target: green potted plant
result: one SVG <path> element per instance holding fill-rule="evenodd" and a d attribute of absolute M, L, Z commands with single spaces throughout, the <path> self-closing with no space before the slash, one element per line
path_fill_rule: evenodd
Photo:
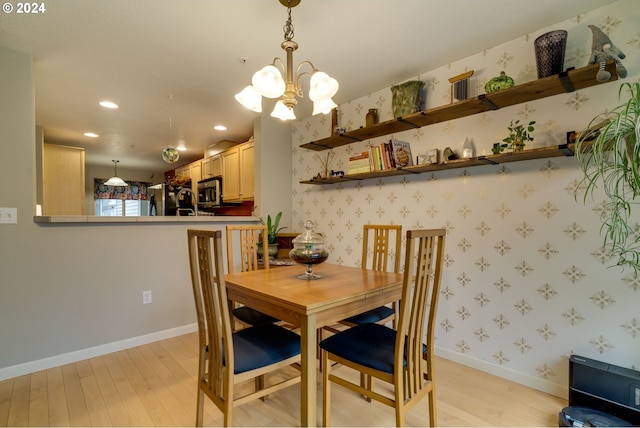
<path fill-rule="evenodd" d="M 512 120 L 507 128 L 509 131 L 509 136 L 503 139 L 504 144 L 498 145 L 499 150 L 497 153 L 502 152 L 506 147 L 514 151 L 519 151 L 523 150 L 526 143 L 526 141 L 533 141 L 533 137 L 530 135 L 534 130 L 535 121 L 530 121 L 527 125 L 521 124 L 519 119 L 515 121 Z M 495 149 L 493 153 L 496 153 Z"/>
<path fill-rule="evenodd" d="M 636 223 L 631 220 L 633 207 L 640 202 L 636 200 L 640 193 L 640 82 L 631 83 L 625 82 L 619 87 L 618 96 L 622 102 L 623 94 L 630 98 L 609 112 L 598 115 L 590 123 L 587 129 L 580 133 L 576 141 L 576 156 L 584 174 L 581 184 L 585 187 L 584 202 L 588 196 L 594 197 L 597 188 L 604 193 L 604 206 L 602 217 L 601 235 L 604 239 L 604 247 L 612 256 L 617 258 L 616 264 L 623 267 L 630 267 L 636 277 L 640 270 L 640 239 Z"/>
<path fill-rule="evenodd" d="M 261 223 L 267 225 L 268 243 L 268 253 L 270 258 L 275 258 L 277 254 L 278 250 L 278 245 L 276 241 L 276 234 L 287 227 L 278 227 L 282 216 L 282 212 L 279 212 L 274 219 L 268 214 L 266 224 L 262 217 L 260 219 Z M 263 254 L 262 243 L 258 243 L 258 254 L 261 255 Z"/>

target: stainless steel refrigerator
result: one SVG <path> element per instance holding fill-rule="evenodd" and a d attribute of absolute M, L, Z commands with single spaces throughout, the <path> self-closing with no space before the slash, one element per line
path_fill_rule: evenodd
<path fill-rule="evenodd" d="M 149 199 L 149 216 L 174 216 L 179 215 L 183 216 L 196 215 L 195 202 L 195 197 L 191 189 L 191 184 L 188 182 L 183 185 L 159 184 L 153 185 L 148 188 L 150 194 Z"/>

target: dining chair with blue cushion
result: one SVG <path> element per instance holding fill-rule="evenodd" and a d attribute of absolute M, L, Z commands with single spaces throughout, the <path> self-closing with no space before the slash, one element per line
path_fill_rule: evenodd
<path fill-rule="evenodd" d="M 390 259 L 393 258 L 393 272 L 399 273 L 400 266 L 402 225 L 376 225 L 366 224 L 363 228 L 363 240 L 361 266 L 367 268 L 378 271 L 387 271 Z M 360 314 L 355 315 L 339 322 L 350 327 L 361 324 L 374 322 L 383 324 L 394 319 L 397 308 L 397 302 L 394 302 L 392 307 L 386 306 L 378 307 Z M 367 264 L 369 257 L 369 239 L 371 235 L 371 265 Z"/>
<path fill-rule="evenodd" d="M 405 258 L 402 291 L 396 329 L 377 323 L 361 324 L 335 334 L 320 342 L 323 371 L 323 425 L 329 426 L 331 414 L 331 382 L 339 384 L 360 394 L 395 408 L 396 426 L 404 426 L 407 412 L 427 395 L 428 401 L 430 426 L 436 426 L 435 386 L 433 362 L 434 332 L 444 253 L 445 229 L 426 230 L 409 230 L 406 235 Z M 331 368 L 334 363 L 354 369 L 367 377 L 381 380 L 393 385 L 393 394 L 375 391 L 373 383 L 357 384 L 336 374 Z"/>
<path fill-rule="evenodd" d="M 254 325 L 233 333 L 224 277 L 221 230 L 195 230 L 189 229 L 188 234 L 188 246 L 191 277 L 197 317 L 199 344 L 198 388 L 196 418 L 196 426 L 202 426 L 204 399 L 205 394 L 223 412 L 224 426 L 231 426 L 234 407 L 267 395 L 294 384 L 300 382 L 300 336 L 290 330 L 271 323 Z M 252 392 L 245 393 L 247 387 L 236 388 L 237 384 L 254 379 L 255 385 Z M 267 386 L 266 374 L 278 370 L 277 382 Z M 287 368 L 292 365 L 295 369 Z"/>
<path fill-rule="evenodd" d="M 227 261 L 228 273 L 251 271 L 261 268 L 265 269 L 269 269 L 270 265 L 268 256 L 261 261 L 258 255 L 259 242 L 268 242 L 268 231 L 266 225 L 227 225 L 226 229 Z M 262 312 L 246 306 L 235 307 L 235 303 L 231 303 L 233 308 L 233 316 L 245 325 L 255 325 L 278 322 L 279 320 Z M 235 257 L 233 244 L 236 239 L 240 249 L 238 253 L 240 260 L 238 264 L 235 263 Z"/>

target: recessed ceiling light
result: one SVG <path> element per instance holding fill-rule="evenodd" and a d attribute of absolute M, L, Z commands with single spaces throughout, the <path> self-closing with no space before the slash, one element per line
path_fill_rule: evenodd
<path fill-rule="evenodd" d="M 97 134 L 92 132 L 85 132 L 83 135 L 87 137 L 96 138 L 100 135 Z"/>
<path fill-rule="evenodd" d="M 226 131 L 227 129 L 227 127 L 223 125 L 215 125 L 214 128 L 215 130 L 222 131 Z"/>
<path fill-rule="evenodd" d="M 185 146 L 181 145 L 175 148 L 178 150 L 181 151 L 185 151 L 188 149 Z"/>
<path fill-rule="evenodd" d="M 119 107 L 118 105 L 110 101 L 101 101 L 99 104 L 104 107 L 106 108 L 115 109 Z"/>

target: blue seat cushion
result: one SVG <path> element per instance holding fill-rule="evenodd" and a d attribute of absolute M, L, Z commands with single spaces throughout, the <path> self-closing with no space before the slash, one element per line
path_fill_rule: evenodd
<path fill-rule="evenodd" d="M 278 322 L 279 320 L 275 318 L 256 310 L 246 306 L 242 306 L 233 310 L 233 314 L 236 318 L 245 323 L 252 326 L 262 324 Z"/>
<path fill-rule="evenodd" d="M 290 330 L 274 324 L 259 324 L 261 325 L 252 326 L 233 333 L 234 355 L 235 362 L 234 373 L 237 374 L 275 363 L 296 355 L 300 353 L 300 336 Z"/>
<path fill-rule="evenodd" d="M 376 308 L 354 316 L 348 318 L 344 320 L 355 325 L 369 323 L 375 323 L 387 318 L 394 314 L 394 310 L 386 306 L 383 306 Z"/>
<path fill-rule="evenodd" d="M 380 324 L 372 323 L 368 323 L 358 325 L 338 333 L 320 342 L 319 346 L 324 350 L 358 364 L 388 373 L 393 373 L 396 331 L 393 329 Z M 426 352 L 426 346 L 423 344 L 423 353 Z"/>

